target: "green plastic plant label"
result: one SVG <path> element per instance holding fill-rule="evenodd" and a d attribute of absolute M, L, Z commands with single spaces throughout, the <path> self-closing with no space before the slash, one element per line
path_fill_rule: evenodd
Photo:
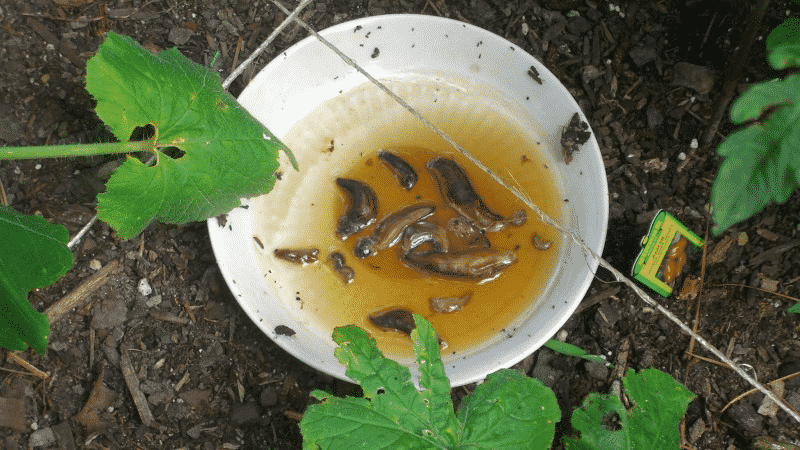
<path fill-rule="evenodd" d="M 642 249 L 635 262 L 632 271 L 633 277 L 665 298 L 672 294 L 677 279 L 683 270 L 691 254 L 704 245 L 704 241 L 670 214 L 661 210 L 654 218 L 648 233 L 642 240 Z"/>

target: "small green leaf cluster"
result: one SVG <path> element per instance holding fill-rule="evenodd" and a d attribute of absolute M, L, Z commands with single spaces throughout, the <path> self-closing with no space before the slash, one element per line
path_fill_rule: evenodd
<path fill-rule="evenodd" d="M 514 370 L 504 369 L 491 374 L 471 393 L 463 398 L 455 413 L 450 395 L 450 385 L 441 360 L 436 332 L 423 317 L 415 314 L 416 328 L 411 335 L 420 371 L 419 390 L 413 385 L 409 369 L 385 357 L 377 348 L 375 340 L 365 331 L 353 325 L 337 328 L 332 337 L 339 345 L 334 354 L 347 367 L 346 375 L 361 385 L 365 396 L 340 398 L 317 389 L 310 394 L 321 402 L 308 407 L 300 424 L 305 450 L 368 448 L 372 450 L 435 449 L 480 449 L 537 450 L 550 448 L 561 413 L 553 392 L 539 381 Z M 573 415 L 572 425 L 582 436 L 563 440 L 568 449 L 636 450 L 645 449 L 679 449 L 678 424 L 694 395 L 668 375 L 652 368 L 636 375 L 631 369 L 623 379 L 627 396 L 635 406 L 628 411 L 616 396 L 592 394 Z M 620 430 L 609 430 L 600 423 L 612 411 L 620 416 Z M 566 348 L 570 352 L 582 353 L 572 348 Z"/>
<path fill-rule="evenodd" d="M 754 122 L 731 134 L 722 142 L 717 150 L 723 161 L 712 187 L 711 202 L 714 225 L 713 232 L 717 236 L 733 225 L 756 214 L 771 202 L 784 203 L 800 183 L 800 75 L 795 71 L 782 79 L 755 84 L 734 102 L 730 111 L 731 121 L 736 124 Z M 776 70 L 781 70 L 800 67 L 800 18 L 791 17 L 772 31 L 767 40 L 768 63 Z"/>
<path fill-rule="evenodd" d="M 240 198 L 257 196 L 270 192 L 275 182 L 279 151 L 284 150 L 297 170 L 293 155 L 274 135 L 247 112 L 222 86 L 217 73 L 186 58 L 173 48 L 153 55 L 128 37 L 109 32 L 106 40 L 87 63 L 86 89 L 97 100 L 96 113 L 120 141 L 115 143 L 58 146 L 3 148 L 1 159 L 55 157 L 142 152 L 154 154 L 156 162 L 152 167 L 129 155 L 107 183 L 107 190 L 98 196 L 98 216 L 125 239 L 133 238 L 154 220 L 175 224 L 206 219 L 226 212 L 239 205 Z M 37 312 L 26 300 L 29 291 L 55 282 L 72 267 L 72 254 L 65 245 L 69 236 L 65 227 L 48 224 L 42 217 L 26 217 L 4 206 L 0 214 L 0 346 L 20 351 L 30 346 L 43 353 L 46 349 L 49 326 L 46 316 Z M 135 129 L 152 126 L 153 136 L 145 141 L 130 141 Z M 179 149 L 183 156 L 174 159 L 172 149 Z"/>

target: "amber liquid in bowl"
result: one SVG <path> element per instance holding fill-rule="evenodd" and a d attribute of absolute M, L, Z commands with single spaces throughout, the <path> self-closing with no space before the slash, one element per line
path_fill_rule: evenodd
<path fill-rule="evenodd" d="M 381 331 L 368 321 L 369 314 L 391 307 L 403 307 L 425 316 L 448 343 L 443 355 L 466 351 L 513 332 L 513 323 L 534 305 L 551 280 L 563 243 L 560 234 L 544 223 L 518 199 L 405 111 L 381 117 L 382 112 L 371 114 L 360 99 L 364 92 L 352 94 L 350 99 L 330 99 L 328 106 L 307 117 L 284 140 L 295 152 L 312 155 L 305 163 L 310 173 L 305 176 L 287 171 L 276 186 L 277 196 L 270 194 L 257 203 L 256 235 L 265 247 L 260 253 L 267 283 L 278 287 L 288 307 L 296 309 L 298 315 L 329 337 L 334 327 L 353 323 L 371 332 L 383 352 L 400 358 L 413 355 L 409 338 L 401 333 Z M 358 260 L 352 252 L 357 238 L 371 233 L 373 226 L 342 241 L 335 235 L 336 223 L 346 208 L 346 197 L 335 184 L 336 177 L 352 178 L 366 183 L 376 192 L 379 202 L 378 220 L 407 205 L 422 202 L 435 204 L 436 213 L 426 220 L 445 226 L 457 213 L 446 205 L 426 164 L 438 155 L 454 159 L 465 169 L 474 188 L 493 212 L 509 218 L 516 210 L 525 209 L 529 219 L 524 225 L 486 234 L 493 247 L 514 250 L 518 259 L 497 278 L 484 283 L 454 280 L 422 274 L 402 264 L 400 246 L 378 252 L 375 256 Z M 563 197 L 552 159 L 544 150 L 536 133 L 495 104 L 471 105 L 486 99 L 436 84 L 423 88 L 419 97 L 430 101 L 414 106 L 491 169 L 528 196 L 551 217 L 561 218 Z M 420 178 L 414 188 L 406 192 L 376 155 L 381 150 L 389 150 L 408 161 Z M 310 248 L 320 249 L 319 262 L 302 267 L 272 257 L 274 248 Z M 472 291 L 472 297 L 462 310 L 451 313 L 435 313 L 428 304 L 431 297 L 460 296 Z M 355 274 L 355 281 L 345 285 L 327 260 L 332 251 L 340 251 Z M 534 234 L 553 245 L 546 251 L 536 249 L 531 241 Z M 287 217 L 281 217 L 281 188 L 288 199 Z M 332 114 L 340 116 L 330 125 L 321 125 Z M 376 110 L 381 112 L 384 104 L 377 102 Z M 299 191 L 307 196 L 297 199 Z"/>

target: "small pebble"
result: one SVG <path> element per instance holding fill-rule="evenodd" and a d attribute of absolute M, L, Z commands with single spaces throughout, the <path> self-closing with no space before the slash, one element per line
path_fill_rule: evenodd
<path fill-rule="evenodd" d="M 777 414 L 779 407 L 773 400 L 765 396 L 757 412 L 761 415 L 771 417 L 773 417 Z M 769 386 L 776 397 L 783 398 L 785 387 L 783 381 L 774 381 Z"/>
<path fill-rule="evenodd" d="M 56 439 L 54 434 L 51 428 L 49 427 L 32 432 L 28 444 L 29 448 L 40 447 L 47 447 L 56 443 Z"/>
<path fill-rule="evenodd" d="M 194 33 L 189 29 L 181 27 L 173 27 L 170 31 L 168 37 L 169 41 L 170 41 L 177 45 L 183 45 L 187 43 L 190 39 Z"/>
<path fill-rule="evenodd" d="M 153 307 L 158 305 L 162 302 L 162 298 L 161 294 L 153 296 L 153 297 L 146 300 L 146 305 L 149 307 Z"/>
<path fill-rule="evenodd" d="M 96 271 L 101 269 L 102 268 L 102 264 L 99 260 L 95 259 L 94 259 L 90 261 L 89 266 L 91 269 Z"/>
<path fill-rule="evenodd" d="M 140 294 L 144 296 L 149 296 L 152 292 L 152 287 L 151 287 L 148 278 L 144 278 L 139 281 L 139 282 L 137 287 Z"/>

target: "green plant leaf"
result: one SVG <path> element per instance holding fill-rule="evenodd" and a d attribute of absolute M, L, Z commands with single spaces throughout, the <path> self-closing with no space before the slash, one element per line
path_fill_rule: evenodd
<path fill-rule="evenodd" d="M 335 352 L 338 359 L 347 367 L 346 375 L 360 384 L 364 392 L 364 398 L 338 398 L 319 390 L 312 392 L 312 396 L 323 402 L 308 407 L 300 424 L 305 449 L 369 448 L 374 449 L 407 449 L 450 448 L 453 444 L 454 430 L 439 427 L 456 423 L 444 411 L 430 411 L 434 406 L 449 409 L 449 414 L 453 416 L 453 408 L 449 395 L 449 381 L 445 378 L 447 388 L 442 399 L 442 380 L 436 378 L 445 372 L 438 354 L 437 337 L 431 326 L 423 324 L 421 330 L 415 330 L 413 337 L 416 352 L 422 350 L 418 356 L 427 366 L 423 391 L 418 391 L 412 382 L 409 369 L 383 356 L 377 348 L 375 340 L 365 331 L 353 325 L 335 328 L 333 338 L 339 345 Z M 415 315 L 418 326 L 425 320 Z"/>
<path fill-rule="evenodd" d="M 667 374 L 651 368 L 637 374 L 630 368 L 623 378 L 623 383 L 626 394 L 634 406 L 628 411 L 617 396 L 606 394 L 591 394 L 586 397 L 582 406 L 573 412 L 571 423 L 573 427 L 580 432 L 580 438 L 564 438 L 565 449 L 573 450 L 678 450 L 680 446 L 679 423 L 692 399 L 696 396 Z M 604 422 L 612 423 L 618 419 L 618 427 Z"/>
<path fill-rule="evenodd" d="M 460 403 L 458 410 L 458 418 L 463 423 L 462 448 L 475 448 L 520 450 L 524 449 L 537 450 L 550 448 L 555 432 L 555 425 L 560 419 L 561 414 L 554 393 L 539 381 L 515 370 L 504 369 L 492 374 Z"/>
<path fill-rule="evenodd" d="M 800 302 L 797 302 L 787 310 L 787 312 L 792 313 L 796 313 L 800 314 Z"/>
<path fill-rule="evenodd" d="M 715 224 L 712 232 L 718 235 L 731 226 L 754 215 L 771 202 L 784 203 L 798 185 L 800 164 L 800 105 L 792 103 L 777 108 L 763 124 L 754 124 L 733 133 L 721 144 L 717 151 L 724 158 L 714 182 L 711 195 L 712 212 Z M 800 99 L 800 77 L 795 75 L 786 80 L 798 89 L 794 94 Z"/>
<path fill-rule="evenodd" d="M 561 341 L 551 339 L 544 343 L 544 346 L 552 350 L 567 356 L 577 357 L 604 365 L 609 367 L 613 367 L 613 365 L 603 358 L 589 353 L 577 346 Z"/>
<path fill-rule="evenodd" d="M 412 331 L 411 336 L 420 370 L 419 384 L 423 403 L 428 406 L 426 410 L 428 423 L 432 424 L 432 432 L 441 436 L 442 440 L 452 445 L 457 441 L 459 424 L 454 412 L 452 400 L 450 396 L 450 382 L 446 375 L 441 360 L 438 336 L 431 324 L 421 316 L 415 315 L 416 328 Z"/>
<path fill-rule="evenodd" d="M 47 316 L 36 311 L 26 299 L 30 290 L 50 285 L 63 276 L 73 264 L 73 255 L 66 246 L 69 237 L 67 229 L 63 226 L 50 224 L 43 217 L 24 215 L 7 206 L 0 206 L 0 288 L 0 346 L 15 350 L 23 350 L 29 345 L 41 353 L 46 353 L 49 324 Z"/>
<path fill-rule="evenodd" d="M 757 120 L 762 121 L 732 133 L 716 150 L 724 159 L 713 185 L 711 198 L 712 216 L 714 222 L 713 233 L 718 236 L 732 225 L 754 215 L 771 202 L 784 203 L 800 183 L 800 108 L 800 76 L 793 74 L 783 79 L 756 84 L 735 101 L 730 110 L 731 122 L 736 123 Z M 766 45 L 770 64 L 776 69 L 800 66 L 800 18 L 790 17 L 769 34 Z"/>
<path fill-rule="evenodd" d="M 416 328 L 411 335 L 420 368 L 419 390 L 411 383 L 409 370 L 396 362 L 385 358 L 376 347 L 375 340 L 366 332 L 353 325 L 335 329 L 333 338 L 339 344 L 335 356 L 347 366 L 346 375 L 361 385 L 364 392 L 364 398 L 338 398 L 320 390 L 311 393 L 320 403 L 308 407 L 300 424 L 305 449 L 349 449 L 353 448 L 386 449 L 542 449 L 550 446 L 560 414 L 554 394 L 540 382 L 516 371 L 504 370 L 492 374 L 472 393 L 463 399 L 456 417 L 450 395 L 450 385 L 441 362 L 437 334 L 429 322 L 415 313 Z"/>
<path fill-rule="evenodd" d="M 152 168 L 129 156 L 108 182 L 106 192 L 98 195 L 98 215 L 126 239 L 138 235 L 154 218 L 169 223 L 181 223 L 204 219 L 226 212 L 239 205 L 239 198 L 260 195 L 270 191 L 274 184 L 279 150 L 286 151 L 296 169 L 296 162 L 286 147 L 243 108 L 222 88 L 218 74 L 185 58 L 174 48 L 152 55 L 128 37 L 109 32 L 106 40 L 87 64 L 86 88 L 97 101 L 96 112 L 120 141 L 128 141 L 136 128 L 151 125 L 155 130 L 153 150 L 159 159 Z M 164 150 L 176 148 L 185 153 L 178 157 L 169 157 Z"/>
<path fill-rule="evenodd" d="M 776 70 L 780 70 L 795 66 L 800 66 L 800 18 L 792 16 L 788 18 L 771 32 L 768 37 L 766 44 L 769 64 Z"/>
<path fill-rule="evenodd" d="M 794 105 L 797 101 L 800 84 L 800 77 L 794 75 L 782 80 L 774 80 L 756 84 L 751 87 L 732 104 L 730 112 L 730 118 L 733 123 L 742 123 L 749 120 L 756 120 L 769 108 L 777 107 L 783 110 L 784 107 L 789 107 L 791 114 L 786 118 L 790 119 L 797 114 Z"/>

